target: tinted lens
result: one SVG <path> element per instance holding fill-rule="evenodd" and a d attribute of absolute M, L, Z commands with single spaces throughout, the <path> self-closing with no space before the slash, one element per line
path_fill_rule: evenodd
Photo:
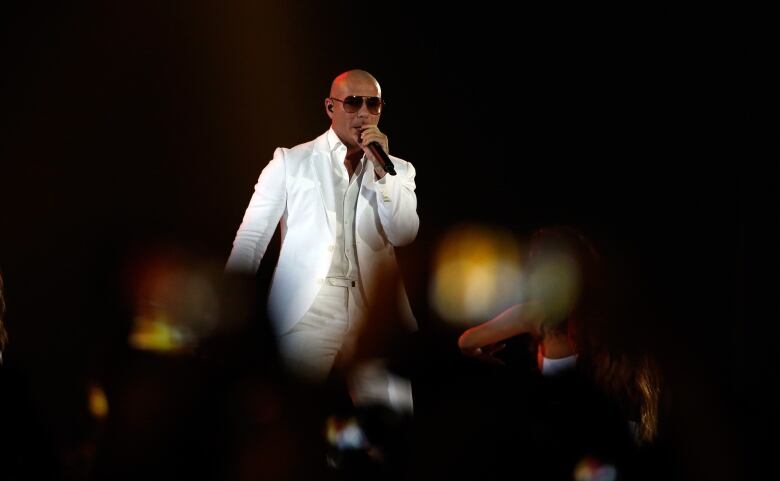
<path fill-rule="evenodd" d="M 369 112 L 375 115 L 380 113 L 382 106 L 382 100 L 378 97 L 367 97 L 366 100 L 366 106 Z"/>
<path fill-rule="evenodd" d="M 343 102 L 344 110 L 349 113 L 353 113 L 358 111 L 362 105 L 363 101 L 362 97 L 352 96 L 346 96 Z"/>

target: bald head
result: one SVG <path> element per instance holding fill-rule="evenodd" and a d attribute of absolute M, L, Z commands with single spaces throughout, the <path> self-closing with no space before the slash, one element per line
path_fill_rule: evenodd
<path fill-rule="evenodd" d="M 342 73 L 333 80 L 330 91 L 330 96 L 332 97 L 343 98 L 344 92 L 348 91 L 355 86 L 362 85 L 371 85 L 376 87 L 377 95 L 381 96 L 381 89 L 378 82 L 375 77 L 366 71 L 358 69 L 354 69 Z"/>
<path fill-rule="evenodd" d="M 379 124 L 380 112 L 376 110 L 372 114 L 363 99 L 382 96 L 378 81 L 368 72 L 356 69 L 345 72 L 337 76 L 333 81 L 330 92 L 330 96 L 324 100 L 325 111 L 331 120 L 331 127 L 350 152 L 361 153 L 362 149 L 360 143 L 361 133 L 365 126 Z M 343 101 L 349 97 L 361 97 L 356 111 L 354 107 L 354 98 L 348 112 Z"/>

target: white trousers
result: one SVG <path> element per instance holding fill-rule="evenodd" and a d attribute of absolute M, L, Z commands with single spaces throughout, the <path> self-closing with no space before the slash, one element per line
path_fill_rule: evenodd
<path fill-rule="evenodd" d="M 361 309 L 362 304 L 359 299 L 358 288 L 339 286 L 327 279 L 307 313 L 287 332 L 281 335 L 278 340 L 279 348 L 283 364 L 294 375 L 308 382 L 321 383 L 326 380 L 340 351 L 354 341 L 351 337 L 356 333 L 365 315 L 365 309 Z M 355 405 L 381 404 L 400 412 L 412 412 L 413 403 L 410 380 L 392 374 L 385 368 L 380 360 L 362 363 L 352 369 L 348 381 L 351 396 Z"/>

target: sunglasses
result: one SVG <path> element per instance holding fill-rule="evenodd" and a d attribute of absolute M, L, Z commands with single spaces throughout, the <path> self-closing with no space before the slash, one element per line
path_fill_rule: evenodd
<path fill-rule="evenodd" d="M 380 114 L 385 102 L 382 98 L 374 96 L 348 96 L 343 99 L 341 99 L 330 97 L 330 99 L 341 102 L 345 111 L 348 113 L 354 113 L 359 111 L 363 104 L 364 100 L 365 100 L 366 107 L 369 113 L 376 115 Z"/>

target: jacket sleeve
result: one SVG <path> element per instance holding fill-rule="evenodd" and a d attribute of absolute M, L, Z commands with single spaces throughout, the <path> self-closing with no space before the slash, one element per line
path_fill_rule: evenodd
<path fill-rule="evenodd" d="M 382 227 L 390 243 L 395 246 L 402 246 L 411 243 L 416 237 L 419 226 L 419 219 L 416 208 L 417 204 L 415 179 L 416 171 L 412 164 L 403 160 L 394 158 L 397 167 L 403 166 L 402 170 L 397 168 L 397 176 L 386 175 L 381 179 L 374 182 L 373 186 L 377 196 L 378 213 Z"/>
<path fill-rule="evenodd" d="M 284 212 L 286 204 L 286 190 L 284 152 L 281 148 L 277 148 L 273 158 L 263 170 L 255 186 L 255 191 L 245 212 L 242 223 L 238 229 L 230 256 L 227 262 L 225 270 L 229 272 L 237 272 L 254 274 L 257 270 L 264 254 L 278 224 Z"/>

